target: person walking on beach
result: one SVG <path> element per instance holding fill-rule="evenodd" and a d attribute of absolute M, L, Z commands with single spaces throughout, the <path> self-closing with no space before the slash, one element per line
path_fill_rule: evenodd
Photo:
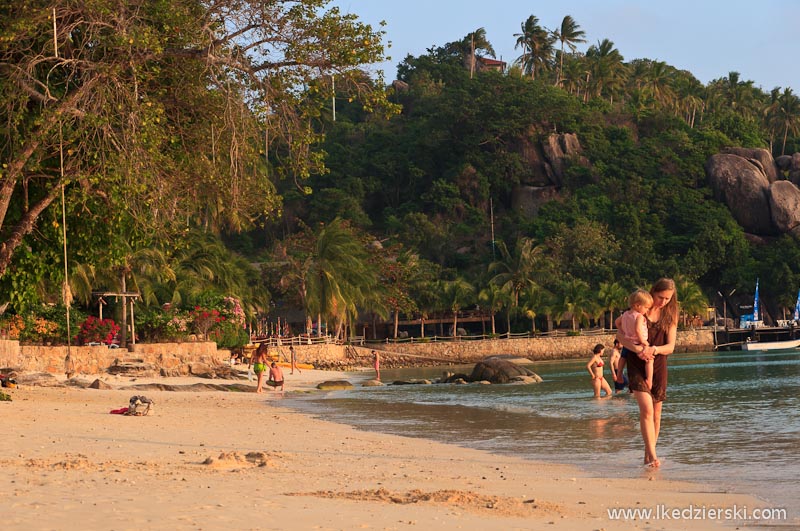
<path fill-rule="evenodd" d="M 380 371 L 380 356 L 377 351 L 373 350 L 372 351 L 373 359 L 373 363 L 374 369 L 376 373 L 376 380 L 381 380 Z"/>
<path fill-rule="evenodd" d="M 297 366 L 297 358 L 295 350 L 294 350 L 293 346 L 290 346 L 289 349 L 290 353 L 290 357 L 291 367 L 290 374 L 293 374 L 295 369 L 297 369 L 299 373 L 303 372 Z"/>
<path fill-rule="evenodd" d="M 598 344 L 594 347 L 592 357 L 587 364 L 587 369 L 592 379 L 592 385 L 594 392 L 594 398 L 602 398 L 601 391 L 605 392 L 604 398 L 609 398 L 612 394 L 611 389 L 608 383 L 605 379 L 603 375 L 604 360 L 601 358 L 605 348 L 603 344 Z"/>
<path fill-rule="evenodd" d="M 263 382 L 264 374 L 267 369 L 267 344 L 262 342 L 252 354 L 248 368 L 252 365 L 254 373 L 257 375 L 257 384 L 256 393 L 263 393 Z"/>
<path fill-rule="evenodd" d="M 654 303 L 646 314 L 648 330 L 648 342 L 650 346 L 638 345 L 618 332 L 617 338 L 624 347 L 632 351 L 635 355 L 629 356 L 627 362 L 629 386 L 638 404 L 640 429 L 644 445 L 644 465 L 651 467 L 660 467 L 660 461 L 657 456 L 656 448 L 660 429 L 663 402 L 666 398 L 667 384 L 667 357 L 674 351 L 677 331 L 679 304 L 674 280 L 667 278 L 661 278 L 649 289 Z M 649 359 L 654 359 L 653 383 L 649 388 L 645 381 L 645 362 Z"/>
<path fill-rule="evenodd" d="M 284 377 L 281 369 L 274 360 L 271 364 L 268 382 L 266 382 L 276 390 L 279 385 L 280 387 L 280 391 L 284 391 Z"/>
<path fill-rule="evenodd" d="M 628 383 L 628 379 L 625 375 L 622 369 L 617 368 L 621 358 L 621 352 L 623 347 L 616 338 L 614 341 L 612 352 L 609 359 L 609 364 L 614 382 L 614 386 L 615 394 L 617 394 L 624 390 Z"/>
<path fill-rule="evenodd" d="M 653 302 L 652 296 L 645 290 L 638 289 L 629 296 L 629 309 L 615 320 L 615 325 L 619 332 L 632 341 L 638 346 L 649 346 L 647 339 L 648 332 L 645 314 L 652 306 Z M 645 380 L 649 388 L 652 387 L 653 371 L 652 359 L 646 363 Z M 620 375 L 625 366 L 629 351 L 623 347 L 616 373 Z"/>

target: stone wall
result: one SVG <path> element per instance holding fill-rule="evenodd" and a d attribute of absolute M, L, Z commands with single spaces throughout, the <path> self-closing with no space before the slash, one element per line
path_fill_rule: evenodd
<path fill-rule="evenodd" d="M 132 352 L 125 349 L 110 349 L 104 346 L 72 346 L 69 350 L 74 364 L 75 372 L 82 374 L 98 374 L 104 372 L 117 361 L 139 361 L 170 370 L 179 369 L 191 362 L 198 362 L 214 365 L 228 358 L 226 351 L 218 351 L 214 342 L 182 343 L 136 344 Z M 0 340 L 0 367 L 8 367 L 27 372 L 45 372 L 54 374 L 65 372 L 64 360 L 67 354 L 67 346 L 20 345 L 18 341 Z"/>
<path fill-rule="evenodd" d="M 510 355 L 540 360 L 587 357 L 596 343 L 612 346 L 614 335 L 597 335 L 548 338 L 499 339 L 478 341 L 457 341 L 390 343 L 353 348 L 363 363 L 371 359 L 370 352 L 373 348 L 384 353 L 402 354 L 404 364 L 412 365 L 417 361 L 439 361 L 443 363 L 472 363 L 491 355 Z M 117 361 L 140 361 L 173 374 L 186 374 L 190 363 L 213 365 L 229 360 L 229 351 L 217 349 L 214 342 L 188 342 L 180 343 L 136 344 L 133 351 L 103 347 L 71 347 L 70 351 L 77 374 L 102 374 Z M 0 367 L 10 367 L 18 370 L 34 372 L 63 373 L 67 346 L 20 345 L 16 340 L 0 340 Z M 344 346 L 332 344 L 294 345 L 299 362 L 314 363 L 324 367 L 346 364 L 347 360 Z M 697 352 L 714 350 L 713 330 L 693 330 L 678 332 L 676 352 Z M 280 351 L 284 359 L 288 359 L 288 346 L 283 346 Z M 277 347 L 271 347 L 268 354 L 278 354 Z"/>
<path fill-rule="evenodd" d="M 402 343 L 379 345 L 373 348 L 381 351 L 423 357 L 442 361 L 471 363 L 492 355 L 509 355 L 539 360 L 588 357 L 594 346 L 599 343 L 611 348 L 615 336 L 611 334 L 604 335 L 591 335 L 543 338 L 497 339 L 492 340 L 472 341 L 468 340 L 456 341 Z M 675 352 L 695 352 L 710 351 L 714 349 L 713 331 L 709 330 L 678 331 Z M 359 353 L 366 349 L 360 348 Z"/>

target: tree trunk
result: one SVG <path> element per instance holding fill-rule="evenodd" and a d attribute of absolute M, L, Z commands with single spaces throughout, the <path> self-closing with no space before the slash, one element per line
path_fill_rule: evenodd
<path fill-rule="evenodd" d="M 397 339 L 398 335 L 399 321 L 399 311 L 395 309 L 394 316 L 394 330 L 393 339 Z"/>
<path fill-rule="evenodd" d="M 494 311 L 491 315 L 491 327 L 493 337 L 495 335 L 496 335 L 495 316 L 495 315 Z"/>
<path fill-rule="evenodd" d="M 4 275 L 10 263 L 16 249 L 21 243 L 24 237 L 32 231 L 39 216 L 58 196 L 60 192 L 60 186 L 54 185 L 50 190 L 47 195 L 40 200 L 31 209 L 26 212 L 11 233 L 10 237 L 4 242 L 0 243 L 0 278 Z"/>
<path fill-rule="evenodd" d="M 120 348 L 125 348 L 127 345 L 127 299 L 123 296 L 122 317 L 122 321 L 120 329 L 121 334 L 120 341 Z M 127 271 L 123 270 L 121 276 L 121 290 L 123 294 L 126 293 L 126 272 Z"/>
<path fill-rule="evenodd" d="M 454 314 L 453 329 L 452 337 L 456 337 L 457 335 L 457 311 L 454 310 Z"/>

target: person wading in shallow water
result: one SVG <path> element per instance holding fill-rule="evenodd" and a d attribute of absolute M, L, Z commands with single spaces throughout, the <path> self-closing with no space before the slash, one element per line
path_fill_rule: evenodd
<path fill-rule="evenodd" d="M 656 447 L 659 435 L 663 402 L 666 398 L 667 390 L 667 358 L 674 350 L 677 333 L 678 311 L 679 306 L 675 284 L 672 279 L 662 278 L 651 287 L 650 292 L 653 299 L 652 307 L 646 313 L 649 346 L 638 345 L 618 333 L 617 338 L 623 346 L 635 354 L 628 357 L 627 364 L 629 387 L 638 403 L 640 428 L 644 445 L 644 465 L 651 467 L 659 467 L 661 463 L 657 456 Z M 646 381 L 645 361 L 654 358 L 652 387 L 648 388 Z"/>
<path fill-rule="evenodd" d="M 592 385 L 595 398 L 601 398 L 601 389 L 605 394 L 605 398 L 611 397 L 612 392 L 608 383 L 605 379 L 603 373 L 604 362 L 602 356 L 605 347 L 601 344 L 597 344 L 594 348 L 592 357 L 587 364 L 587 369 L 592 379 Z"/>
<path fill-rule="evenodd" d="M 372 350 L 373 358 L 373 364 L 376 374 L 376 380 L 380 380 L 381 379 L 380 372 L 380 356 L 378 352 L 374 350 Z"/>

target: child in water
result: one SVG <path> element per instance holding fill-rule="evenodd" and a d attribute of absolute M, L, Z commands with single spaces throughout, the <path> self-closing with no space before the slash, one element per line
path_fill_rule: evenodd
<path fill-rule="evenodd" d="M 648 337 L 647 321 L 645 315 L 652 306 L 653 300 L 649 292 L 638 288 L 629 297 L 629 309 L 616 319 L 615 324 L 623 336 L 629 339 L 638 345 L 649 346 Z M 626 348 L 623 348 L 617 367 L 617 383 L 622 381 L 622 371 L 626 364 L 628 354 L 637 355 Z M 653 360 L 651 359 L 645 362 L 645 381 L 648 389 L 652 389 L 653 379 Z"/>

